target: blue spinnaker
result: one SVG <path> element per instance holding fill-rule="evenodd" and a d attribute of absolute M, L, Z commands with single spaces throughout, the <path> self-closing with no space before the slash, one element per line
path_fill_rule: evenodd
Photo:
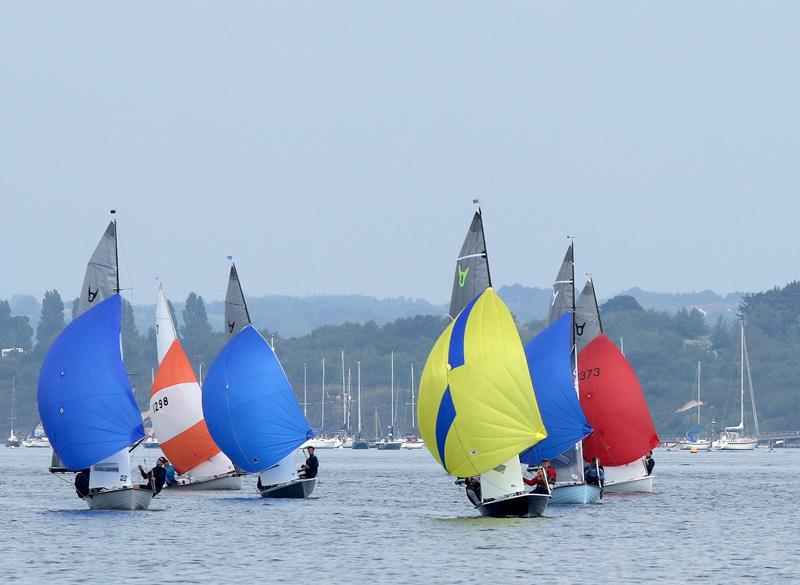
<path fill-rule="evenodd" d="M 75 318 L 58 336 L 47 353 L 40 372 L 38 387 L 38 406 L 42 424 L 54 450 L 68 469 L 77 470 L 91 466 L 144 438 L 142 419 L 126 375 L 120 348 L 121 300 L 117 293 Z"/>
<path fill-rule="evenodd" d="M 571 448 L 592 431 L 581 409 L 574 383 L 571 359 L 571 339 L 572 313 L 566 313 L 527 344 L 525 351 L 537 401 L 547 433 L 547 438 L 522 454 L 519 459 L 526 464 L 538 464 L 544 459 L 552 459 Z"/>
<path fill-rule="evenodd" d="M 304 416 L 282 367 L 269 344 L 253 326 L 247 325 L 229 341 L 214 361 L 203 384 L 203 410 L 206 423 L 212 438 L 221 449 L 239 468 L 252 473 L 260 472 L 276 464 L 313 436 L 313 432 Z"/>

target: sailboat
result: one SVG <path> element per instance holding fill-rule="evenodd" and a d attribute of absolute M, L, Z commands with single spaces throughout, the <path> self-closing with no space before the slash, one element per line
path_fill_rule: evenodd
<path fill-rule="evenodd" d="M 202 403 L 205 420 L 210 434 L 214 441 L 237 467 L 247 472 L 259 474 L 258 487 L 261 497 L 280 498 L 307 498 L 314 489 L 316 478 L 298 478 L 294 452 L 314 434 L 299 405 L 286 375 L 269 342 L 250 324 L 235 265 L 232 263 L 229 281 L 229 294 L 232 285 L 236 290 L 236 303 L 229 312 L 230 293 L 226 298 L 226 323 L 230 338 L 213 363 L 203 384 Z"/>
<path fill-rule="evenodd" d="M 676 411 L 676 413 L 685 412 L 695 408 L 697 409 L 697 422 L 695 426 L 687 431 L 685 438 L 679 441 L 677 445 L 680 450 L 701 451 L 707 451 L 711 449 L 711 441 L 706 438 L 700 438 L 701 426 L 701 407 L 703 403 L 700 399 L 701 364 L 698 360 L 696 371 L 696 398 L 688 402 Z"/>
<path fill-rule="evenodd" d="M 578 373 L 581 407 L 594 432 L 583 440 L 583 459 L 589 463 L 598 457 L 605 470 L 604 491 L 613 493 L 652 492 L 653 478 L 648 472 L 642 457 L 658 445 L 659 441 L 641 386 L 631 365 L 609 338 L 604 334 L 592 278 L 586 284 L 576 304 L 576 332 L 578 348 Z"/>
<path fill-rule="evenodd" d="M 40 371 L 38 387 L 38 405 L 41 421 L 54 449 L 53 471 L 76 471 L 90 468 L 89 494 L 83 498 L 91 509 L 116 510 L 142 510 L 148 508 L 155 494 L 153 490 L 133 484 L 129 450 L 145 437 L 141 416 L 125 371 L 120 344 L 122 306 L 117 267 L 117 223 L 113 218 L 89 262 L 79 301 L 77 315 L 56 338 L 46 355 Z"/>
<path fill-rule="evenodd" d="M 159 367 L 153 381 L 150 399 L 150 418 L 161 448 L 179 475 L 185 475 L 189 477 L 168 488 L 173 489 L 210 490 L 241 490 L 241 478 L 230 459 L 222 453 L 209 434 L 202 412 L 202 393 L 195 374 L 178 338 L 176 329 L 163 288 L 159 285 L 155 319 L 156 341 Z"/>
<path fill-rule="evenodd" d="M 321 363 L 321 370 L 322 374 L 321 383 L 321 407 L 320 434 L 315 436 L 307 441 L 302 447 L 304 448 L 311 447 L 315 449 L 335 449 L 342 446 L 342 441 L 337 437 L 326 437 L 324 430 L 325 421 L 326 389 L 325 383 L 326 367 L 325 357 L 323 357 Z"/>
<path fill-rule="evenodd" d="M 395 438 L 394 385 L 394 352 L 392 351 L 390 355 L 390 422 L 388 435 L 379 440 L 376 444 L 377 450 L 400 450 L 403 443 L 402 439 Z"/>
<path fill-rule="evenodd" d="M 361 363 L 359 360 L 357 363 L 357 431 L 352 446 L 353 449 L 360 450 L 364 450 L 369 449 L 369 442 L 364 437 L 362 433 L 362 413 L 361 390 Z"/>
<path fill-rule="evenodd" d="M 33 431 L 27 441 L 23 442 L 24 446 L 30 448 L 51 448 L 51 445 L 42 425 L 38 424 Z"/>
<path fill-rule="evenodd" d="M 11 415 L 10 419 L 11 423 L 10 435 L 6 441 L 5 446 L 15 448 L 19 447 L 21 443 L 17 436 L 15 435 L 14 430 L 15 415 L 14 411 L 15 391 L 15 377 L 12 377 L 11 405 Z"/>
<path fill-rule="evenodd" d="M 740 419 L 739 424 L 735 426 L 725 427 L 718 440 L 713 443 L 715 449 L 727 451 L 747 451 L 756 449 L 759 434 L 758 421 L 755 404 L 749 360 L 745 338 L 744 326 L 743 321 L 740 325 L 740 352 L 741 357 L 740 366 Z M 744 396 L 745 374 L 746 374 L 750 396 L 755 434 L 751 435 L 745 434 L 744 415 Z"/>
<path fill-rule="evenodd" d="M 415 383 L 415 377 L 414 364 L 412 363 L 410 367 L 410 371 L 411 419 L 411 432 L 405 436 L 402 445 L 402 449 L 421 449 L 424 445 L 423 441 L 417 436 L 416 421 L 415 422 L 416 408 Z"/>
<path fill-rule="evenodd" d="M 553 286 L 553 297 L 547 319 L 548 327 L 529 342 L 525 349 L 530 373 L 536 393 L 536 397 L 548 435 L 546 439 L 520 457 L 524 464 L 537 465 L 547 458 L 558 475 L 552 491 L 550 504 L 588 504 L 597 502 L 601 495 L 601 487 L 584 482 L 583 450 L 582 441 L 592 430 L 580 407 L 576 376 L 577 368 L 577 349 L 575 315 L 574 242 L 571 241 Z"/>
<path fill-rule="evenodd" d="M 468 481 L 468 496 L 481 515 L 493 517 L 535 517 L 544 514 L 550 495 L 525 491 L 519 454 L 540 442 L 546 435 L 534 394 L 522 343 L 510 312 L 491 287 L 481 211 L 477 208 L 457 261 L 449 315 L 454 318 L 434 344 L 424 367 L 419 388 L 418 418 L 421 435 L 428 450 L 447 473 Z M 480 476 L 480 494 L 473 487 L 475 476 Z"/>

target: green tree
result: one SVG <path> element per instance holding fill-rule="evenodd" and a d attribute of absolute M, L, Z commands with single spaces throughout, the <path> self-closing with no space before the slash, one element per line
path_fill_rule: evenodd
<path fill-rule="evenodd" d="M 42 304 L 41 318 L 37 326 L 36 337 L 37 341 L 35 351 L 40 354 L 44 354 L 64 327 L 65 323 L 64 318 L 64 304 L 58 291 L 54 290 L 46 291 L 44 297 Z"/>
<path fill-rule="evenodd" d="M 684 308 L 675 315 L 674 320 L 675 331 L 685 339 L 694 339 L 708 334 L 708 329 L 703 314 L 697 309 L 688 310 Z"/>
<path fill-rule="evenodd" d="M 643 308 L 633 296 L 625 295 L 618 295 L 605 302 L 600 308 L 602 312 L 613 312 L 636 311 L 643 311 Z"/>
<path fill-rule="evenodd" d="M 181 331 L 183 342 L 183 346 L 191 362 L 197 367 L 198 363 L 204 360 L 204 354 L 212 336 L 212 329 L 209 322 L 204 301 L 202 297 L 193 292 L 188 295 L 183 312 L 183 324 Z"/>
<path fill-rule="evenodd" d="M 33 332 L 27 317 L 19 316 L 12 316 L 9 301 L 0 301 L 0 347 L 4 348 L 15 347 L 20 347 L 27 351 L 31 348 Z"/>

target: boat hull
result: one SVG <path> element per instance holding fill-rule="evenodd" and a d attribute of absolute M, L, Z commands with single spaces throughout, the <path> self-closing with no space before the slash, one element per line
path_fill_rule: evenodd
<path fill-rule="evenodd" d="M 421 449 L 424 445 L 424 443 L 420 441 L 416 441 L 418 442 L 405 442 L 402 444 L 402 448 L 405 449 Z"/>
<path fill-rule="evenodd" d="M 379 450 L 400 450 L 403 444 L 402 442 L 378 442 L 375 447 Z"/>
<path fill-rule="evenodd" d="M 604 484 L 603 489 L 604 493 L 653 493 L 653 476 L 645 476 L 639 478 L 616 481 L 608 481 Z"/>
<path fill-rule="evenodd" d="M 154 496 L 153 492 L 147 489 L 122 488 L 99 492 L 83 498 L 90 510 L 123 510 L 128 511 L 147 510 Z"/>
<path fill-rule="evenodd" d="M 574 484 L 568 485 L 557 486 L 552 490 L 550 504 L 551 505 L 592 504 L 598 502 L 601 496 L 601 490 L 598 486 L 586 484 Z"/>
<path fill-rule="evenodd" d="M 711 441 L 699 441 L 697 442 L 687 442 L 679 443 L 678 446 L 680 450 L 690 450 L 695 449 L 698 451 L 706 451 L 711 450 Z"/>
<path fill-rule="evenodd" d="M 716 449 L 722 451 L 751 451 L 756 449 L 757 444 L 757 440 L 753 440 L 751 441 L 727 442 L 723 443 L 719 441 L 715 446 Z"/>
<path fill-rule="evenodd" d="M 310 447 L 312 447 L 316 450 L 323 449 L 334 449 L 339 447 L 342 445 L 342 441 L 338 439 L 325 439 L 315 438 L 317 439 L 312 439 L 303 444 L 300 448 L 303 449 Z"/>
<path fill-rule="evenodd" d="M 352 446 L 352 449 L 363 450 L 368 450 L 369 448 L 369 443 L 366 441 L 355 441 Z"/>
<path fill-rule="evenodd" d="M 260 495 L 265 498 L 281 498 L 298 499 L 307 498 L 312 494 L 316 482 L 316 478 L 301 479 L 278 485 L 259 488 Z"/>
<path fill-rule="evenodd" d="M 512 496 L 483 503 L 477 508 L 482 516 L 496 518 L 523 518 L 542 517 L 547 507 L 550 496 L 545 494 L 525 493 L 521 494 L 516 494 Z"/>
<path fill-rule="evenodd" d="M 171 486 L 165 486 L 165 489 L 172 491 L 205 491 L 240 490 L 242 486 L 241 475 L 229 475 L 220 477 L 201 479 Z"/>

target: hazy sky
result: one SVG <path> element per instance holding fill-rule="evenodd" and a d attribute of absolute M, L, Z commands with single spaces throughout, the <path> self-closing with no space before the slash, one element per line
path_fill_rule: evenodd
<path fill-rule="evenodd" d="M 601 297 L 634 285 L 658 291 L 761 290 L 799 276 L 798 194 L 800 3 L 788 2 L 394 2 L 296 2 L 40 3 L 3 1 L 0 10 L 0 190 L 3 250 L 0 256 L 0 297 L 57 287 L 65 298 L 77 295 L 86 261 L 105 227 L 109 207 L 119 210 L 123 286 L 133 286 L 133 302 L 153 302 L 157 275 L 174 298 L 195 290 L 211 298 L 223 297 L 227 274 L 226 255 L 235 254 L 246 294 L 358 293 L 448 300 L 455 257 L 471 217 L 473 196 L 482 199 L 494 283 L 550 286 L 570 234 L 577 236 L 578 274 L 593 271 Z"/>

